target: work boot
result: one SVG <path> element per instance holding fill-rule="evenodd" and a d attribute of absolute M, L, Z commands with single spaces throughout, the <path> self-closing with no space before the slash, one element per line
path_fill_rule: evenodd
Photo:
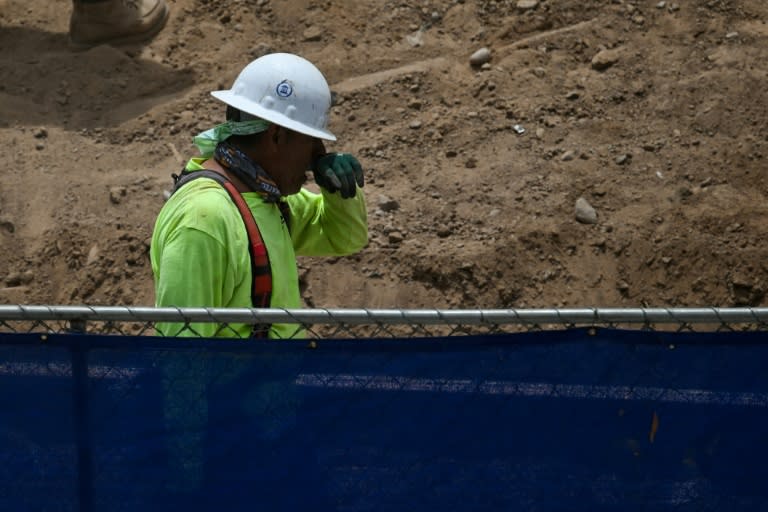
<path fill-rule="evenodd" d="M 71 45 L 76 48 L 85 48 L 101 44 L 123 44 L 140 42 L 151 38 L 163 28 L 168 17 L 169 11 L 165 0 L 75 0 L 70 21 L 70 37 Z"/>

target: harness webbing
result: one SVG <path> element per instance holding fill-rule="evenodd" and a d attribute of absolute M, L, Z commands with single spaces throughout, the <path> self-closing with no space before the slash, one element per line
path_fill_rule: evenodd
<path fill-rule="evenodd" d="M 262 238 L 257 224 L 246 202 L 240 193 L 227 177 L 216 172 L 206 169 L 198 171 L 188 172 L 182 171 L 181 175 L 173 175 L 174 183 L 172 194 L 184 185 L 198 178 L 209 178 L 220 184 L 227 192 L 240 213 L 246 229 L 249 241 L 249 249 L 252 273 L 252 302 L 254 308 L 269 308 L 272 289 L 272 277 L 267 250 Z M 270 324 L 255 324 L 252 336 L 257 337 L 266 337 L 270 327 Z"/>

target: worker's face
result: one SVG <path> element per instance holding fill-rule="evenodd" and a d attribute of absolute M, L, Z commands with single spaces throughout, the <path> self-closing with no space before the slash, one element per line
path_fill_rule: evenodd
<path fill-rule="evenodd" d="M 277 150 L 275 165 L 275 171 L 272 175 L 282 195 L 289 195 L 297 193 L 307 180 L 307 173 L 315 159 L 325 152 L 322 142 L 318 139 L 286 129 L 280 128 L 276 131 L 275 146 Z"/>

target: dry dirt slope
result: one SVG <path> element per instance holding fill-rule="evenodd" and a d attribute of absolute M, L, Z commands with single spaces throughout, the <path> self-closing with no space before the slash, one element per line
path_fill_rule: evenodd
<path fill-rule="evenodd" d="M 5 155 L 0 191 L 0 303 L 151 305 L 153 298 L 146 246 L 170 176 L 192 152 L 191 135 L 218 122 L 223 112 L 207 91 L 228 86 L 244 63 L 270 50 L 304 54 L 323 70 L 338 96 L 331 123 L 344 148 L 355 152 L 367 168 L 371 243 L 359 256 L 334 260 L 301 259 L 306 304 L 315 307 L 480 307 L 736 305 L 763 305 L 766 288 L 766 145 L 768 5 L 761 0 L 540 0 L 523 9 L 517 0 L 411 1 L 363 0 L 170 0 L 173 14 L 166 29 L 146 47 L 99 47 L 79 54 L 66 49 L 69 0 L 0 0 L 0 139 Z M 597 210 L 596 224 L 577 222 L 573 209 L 580 196 Z M 468 57 L 482 46 L 492 50 L 489 65 L 473 69 Z"/>

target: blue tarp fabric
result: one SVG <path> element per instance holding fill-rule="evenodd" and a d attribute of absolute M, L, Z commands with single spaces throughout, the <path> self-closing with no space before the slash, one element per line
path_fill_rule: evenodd
<path fill-rule="evenodd" d="M 342 340 L 258 342 L 60 335 L 0 334 L 0 510 L 17 511 L 298 511 L 434 511 L 768 510 L 764 466 L 768 458 L 768 346 L 766 333 L 667 333 L 639 331 L 573 329 L 519 334 L 421 339 Z"/>

